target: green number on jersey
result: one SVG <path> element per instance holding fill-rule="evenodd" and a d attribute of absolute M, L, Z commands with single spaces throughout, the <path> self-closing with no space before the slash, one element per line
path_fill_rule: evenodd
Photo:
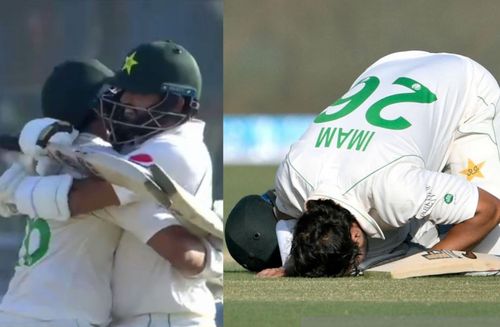
<path fill-rule="evenodd" d="M 22 245 L 24 252 L 19 264 L 22 265 L 31 266 L 37 262 L 47 253 L 51 236 L 50 228 L 46 220 L 39 218 L 34 219 L 27 219 L 26 233 Z M 35 240 L 35 236 L 34 231 L 37 235 L 37 243 L 35 246 L 31 243 Z"/>
<path fill-rule="evenodd" d="M 346 106 L 337 112 L 330 114 L 323 112 L 313 121 L 316 123 L 321 123 L 330 121 L 338 119 L 343 117 L 349 114 L 362 104 L 375 90 L 378 86 L 380 82 L 378 78 L 373 76 L 365 79 L 356 84 L 355 86 L 364 83 L 364 87 L 358 92 L 348 97 L 341 98 L 331 105 L 333 106 L 340 105 L 346 103 Z"/>
<path fill-rule="evenodd" d="M 411 126 L 411 123 L 402 116 L 392 120 L 388 120 L 381 117 L 381 111 L 388 106 L 393 104 L 406 102 L 419 103 L 431 103 L 437 100 L 437 96 L 426 87 L 420 83 L 410 78 L 404 77 L 400 77 L 392 83 L 409 88 L 413 92 L 396 94 L 385 97 L 372 104 L 366 111 L 366 120 L 372 125 L 387 129 L 398 130 L 405 129 Z M 365 86 L 360 91 L 348 97 L 342 98 L 336 101 L 332 106 L 340 105 L 347 102 L 346 106 L 337 112 L 330 114 L 323 112 L 314 119 L 314 123 L 322 123 L 332 121 L 343 117 L 351 113 L 371 96 L 380 83 L 379 79 L 375 76 L 371 76 L 354 85 L 356 86 L 364 82 Z"/>

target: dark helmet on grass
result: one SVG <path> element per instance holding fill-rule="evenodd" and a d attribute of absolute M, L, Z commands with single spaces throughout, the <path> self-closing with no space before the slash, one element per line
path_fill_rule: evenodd
<path fill-rule="evenodd" d="M 149 43 L 142 44 L 130 51 L 126 56 L 122 67 L 109 82 L 111 88 L 102 94 L 100 98 L 101 102 L 99 114 L 103 119 L 111 133 L 111 143 L 116 144 L 122 144 L 135 141 L 139 138 L 145 139 L 168 128 L 177 126 L 185 122 L 196 114 L 198 110 L 202 83 L 200 70 L 195 59 L 184 47 L 171 41 L 157 41 Z M 160 101 L 147 108 L 137 107 L 119 102 L 124 91 L 145 95 L 152 94 L 160 95 Z M 183 101 L 181 110 L 174 110 L 181 97 Z"/>
<path fill-rule="evenodd" d="M 89 122 L 96 118 L 93 108 L 97 95 L 105 80 L 106 80 L 114 75 L 110 69 L 97 60 L 90 60 L 86 61 L 66 61 L 56 66 L 44 83 L 41 94 L 42 110 L 43 116 L 61 120 L 68 122 L 78 129 L 85 127 Z"/>
<path fill-rule="evenodd" d="M 273 191 L 269 191 L 261 196 L 257 195 L 249 195 L 242 198 L 231 211 L 227 219 L 225 227 L 225 238 L 227 247 L 232 257 L 243 267 L 251 271 L 257 272 L 267 268 L 281 267 L 281 260 L 275 228 L 277 221 L 273 209 L 276 197 Z"/>

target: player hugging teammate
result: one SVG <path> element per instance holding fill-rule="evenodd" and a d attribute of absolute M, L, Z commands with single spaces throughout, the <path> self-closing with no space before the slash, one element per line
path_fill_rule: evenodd
<path fill-rule="evenodd" d="M 32 168 L 15 162 L 0 178 L 0 208 L 2 216 L 29 215 L 26 232 L 15 273 L 0 306 L 0 326 L 215 326 L 215 298 L 207 283 L 220 283 L 222 272 L 221 240 L 197 237 L 177 221 L 175 215 L 167 209 L 124 188 L 95 177 L 84 175 L 49 158 L 40 139 L 47 130 L 64 126 L 47 141 L 53 143 L 91 147 L 142 164 L 156 163 L 206 208 L 212 208 L 212 173 L 211 160 L 203 139 L 204 123 L 196 118 L 201 92 L 201 74 L 195 59 L 185 48 L 171 41 L 158 41 L 140 45 L 128 53 L 121 69 L 114 73 L 97 61 L 80 61 L 66 62 L 56 67 L 45 83 L 42 92 L 42 107 L 45 118 L 30 121 L 22 130 L 19 142 L 24 155 L 32 158 Z M 70 122 L 74 128 L 63 125 L 60 121 Z"/>

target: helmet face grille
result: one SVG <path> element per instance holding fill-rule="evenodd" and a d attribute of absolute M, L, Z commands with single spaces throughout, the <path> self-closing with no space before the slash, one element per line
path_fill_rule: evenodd
<path fill-rule="evenodd" d="M 124 92 L 120 89 L 107 86 L 101 91 L 98 108 L 96 112 L 103 122 L 110 134 L 110 142 L 114 145 L 120 146 L 126 144 L 134 142 L 140 143 L 149 138 L 163 131 L 174 128 L 185 122 L 195 114 L 199 105 L 195 98 L 196 93 L 192 88 L 176 85 L 171 88 L 167 85 L 164 89 L 161 100 L 157 103 L 148 108 L 133 106 L 119 102 Z M 180 112 L 172 112 L 172 110 L 179 99 L 181 96 L 185 101 L 184 109 Z M 189 97 L 185 95 L 192 95 L 193 97 Z"/>

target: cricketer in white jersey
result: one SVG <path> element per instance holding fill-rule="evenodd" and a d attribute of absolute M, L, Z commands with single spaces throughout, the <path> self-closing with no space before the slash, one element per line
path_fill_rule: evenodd
<path fill-rule="evenodd" d="M 193 325 L 210 326 L 214 324 L 215 311 L 214 298 L 206 284 L 206 277 L 203 272 L 198 276 L 186 277 L 174 268 L 145 243 L 160 229 L 179 224 L 171 213 L 153 203 L 150 205 L 113 207 L 105 209 L 115 220 L 115 222 L 127 230 L 121 238 L 115 258 L 113 274 L 113 326 L 149 326 L 169 322 L 174 326 L 189 323 Z M 171 177 L 203 203 L 210 207 L 212 202 L 212 173 L 211 160 L 203 139 L 204 122 L 197 120 L 191 120 L 181 125 L 166 131 L 147 141 L 127 155 L 128 159 L 147 164 L 148 157 L 163 168 Z M 222 267 L 222 254 L 215 251 L 208 251 L 211 247 L 204 241 L 211 259 L 207 259 L 207 265 Z M 149 215 L 157 218 L 157 223 L 147 226 L 140 220 Z M 214 267 L 205 267 L 206 271 Z"/>
<path fill-rule="evenodd" d="M 112 302 L 111 281 L 114 253 L 118 245 L 122 229 L 98 217 L 106 213 L 102 210 L 80 216 L 64 221 L 40 218 L 27 218 L 26 233 L 19 254 L 19 260 L 15 268 L 15 272 L 0 305 L 0 326 L 77 326 L 105 326 L 110 323 Z M 105 142 L 91 134 L 81 132 L 74 145 L 103 147 Z M 76 173 L 70 169 L 64 169 L 62 173 Z"/>
<path fill-rule="evenodd" d="M 172 41 L 157 41 L 143 44 L 129 51 L 122 68 L 109 83 L 118 89 L 102 96 L 99 114 L 109 129 L 111 142 L 115 145 L 140 145 L 127 154 L 128 159 L 147 165 L 149 160 L 158 164 L 179 184 L 211 208 L 212 176 L 211 160 L 203 140 L 204 123 L 194 118 L 198 111 L 201 92 L 201 72 L 194 57 L 182 46 Z M 135 226 L 143 213 L 131 210 L 126 206 L 109 211 L 119 221 L 123 220 L 120 215 L 131 216 L 130 225 L 120 225 L 126 230 L 117 250 L 113 275 L 113 326 L 214 326 L 215 310 L 214 298 L 206 284 L 208 278 L 222 275 L 222 252 L 208 240 L 200 239 L 188 233 L 188 228 L 182 228 L 171 213 L 159 207 L 155 213 L 151 207 L 149 214 L 157 218 L 158 230 L 154 224 L 147 229 Z M 124 148 L 120 152 L 129 152 Z"/>
<path fill-rule="evenodd" d="M 296 219 L 303 214 L 307 201 L 317 199 L 332 199 L 352 214 L 362 230 L 369 238 L 369 254 L 374 255 L 388 252 L 403 241 L 410 231 L 410 219 L 429 221 L 433 224 L 458 224 L 472 218 L 478 210 L 479 187 L 500 198 L 500 164 L 498 146 L 500 127 L 497 111 L 500 92 L 497 82 L 485 68 L 467 57 L 447 53 L 436 54 L 419 51 L 409 51 L 389 55 L 379 60 L 362 73 L 347 93 L 317 116 L 303 136 L 293 145 L 278 170 L 275 181 L 278 210 Z M 479 251 L 500 254 L 499 229 L 498 225 L 485 240 L 475 248 Z M 440 239 L 434 238 L 427 246 L 434 246 Z M 489 194 L 489 200 L 498 204 L 498 199 Z M 490 219 L 497 224 L 499 217 L 495 216 Z M 444 170 L 452 174 L 440 173 Z"/>

